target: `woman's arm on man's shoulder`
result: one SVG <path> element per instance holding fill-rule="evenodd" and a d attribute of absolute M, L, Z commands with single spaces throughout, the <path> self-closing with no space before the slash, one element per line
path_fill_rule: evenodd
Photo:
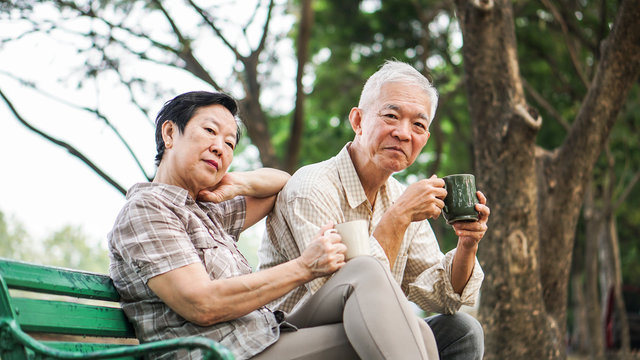
<path fill-rule="evenodd" d="M 246 216 L 243 230 L 251 226 L 267 215 L 273 207 L 277 193 L 281 190 L 289 179 L 290 175 L 283 171 L 271 168 L 262 168 L 256 170 L 244 172 L 233 172 L 227 173 L 215 187 L 201 191 L 198 195 L 198 199 L 202 201 L 222 202 L 233 198 L 237 196 L 245 196 L 246 202 Z"/>

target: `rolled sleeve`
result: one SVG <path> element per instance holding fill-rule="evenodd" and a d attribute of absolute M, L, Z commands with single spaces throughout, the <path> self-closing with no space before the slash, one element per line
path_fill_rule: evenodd
<path fill-rule="evenodd" d="M 186 232 L 183 223 L 171 212 L 164 209 L 156 202 L 140 198 L 131 202 L 123 219 L 114 229 L 118 236 L 114 236 L 117 245 L 121 250 L 120 254 L 125 262 L 131 265 L 134 271 L 146 282 L 151 278 L 175 269 L 201 261 Z"/>
<path fill-rule="evenodd" d="M 455 253 L 455 249 L 444 255 L 440 250 L 432 230 L 427 221 L 420 223 L 407 254 L 407 263 L 402 286 L 409 299 L 425 311 L 449 314 L 455 313 L 463 305 L 472 306 L 475 302 L 484 275 L 476 259 L 473 272 L 462 294 L 458 294 L 454 291 L 451 281 L 451 269 Z"/>

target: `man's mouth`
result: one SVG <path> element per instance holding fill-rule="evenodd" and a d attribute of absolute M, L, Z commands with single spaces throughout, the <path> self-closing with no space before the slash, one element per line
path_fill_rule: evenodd
<path fill-rule="evenodd" d="M 390 150 L 396 152 L 402 153 L 404 156 L 404 151 L 399 147 L 393 146 L 389 146 L 391 147 L 385 147 L 386 150 Z"/>
<path fill-rule="evenodd" d="M 205 162 L 206 162 L 211 166 L 215 167 L 216 170 L 218 170 L 218 163 L 214 160 L 205 160 Z"/>

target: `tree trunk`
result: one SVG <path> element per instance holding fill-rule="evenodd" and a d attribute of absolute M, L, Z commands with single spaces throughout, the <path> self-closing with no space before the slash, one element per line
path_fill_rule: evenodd
<path fill-rule="evenodd" d="M 541 124 L 536 112 L 526 105 L 519 73 L 511 2 L 506 0 L 456 0 L 457 12 L 464 39 L 463 53 L 466 84 L 475 143 L 475 161 L 478 177 L 478 187 L 486 193 L 492 211 L 488 231 L 480 246 L 479 258 L 485 272 L 479 315 L 485 328 L 486 359 L 544 359 L 565 358 L 565 347 L 567 292 L 575 229 L 586 185 L 593 167 L 628 92 L 637 79 L 640 61 L 640 1 L 623 0 L 613 29 L 603 46 L 603 56 L 579 113 L 563 146 L 555 152 L 546 152 L 535 148 L 535 137 Z"/>
<path fill-rule="evenodd" d="M 585 199 L 584 211 L 586 243 L 585 258 L 584 286 L 585 298 L 585 312 L 587 319 L 587 325 L 588 333 L 587 342 L 589 350 L 590 358 L 600 360 L 604 359 L 604 343 L 602 307 L 600 301 L 598 255 L 598 248 L 601 230 L 604 225 L 604 220 L 602 212 L 597 210 L 594 201 L 594 191 L 590 181 Z"/>
<path fill-rule="evenodd" d="M 573 295 L 573 305 L 574 313 L 573 330 L 574 332 L 570 342 L 574 352 L 583 355 L 587 354 L 589 350 L 588 339 L 589 338 L 588 333 L 587 317 L 585 299 L 582 279 L 584 274 L 575 272 L 572 276 L 571 283 Z"/>
<path fill-rule="evenodd" d="M 286 154 L 285 165 L 285 169 L 292 174 L 298 166 L 301 143 L 304 127 L 304 102 L 306 95 L 303 84 L 304 70 L 309 55 L 309 44 L 314 15 L 311 0 L 302 0 L 298 31 L 297 52 L 297 59 L 298 63 L 296 79 L 296 94 L 295 105 L 289 138 L 288 150 Z"/>

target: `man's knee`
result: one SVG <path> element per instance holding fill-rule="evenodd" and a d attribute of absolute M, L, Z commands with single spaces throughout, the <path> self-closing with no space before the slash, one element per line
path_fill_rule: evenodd
<path fill-rule="evenodd" d="M 442 357 L 442 352 L 465 353 L 471 358 L 481 358 L 484 351 L 484 334 L 482 326 L 478 320 L 466 313 L 459 312 L 452 315 L 436 315 L 425 319 L 433 331 Z"/>

